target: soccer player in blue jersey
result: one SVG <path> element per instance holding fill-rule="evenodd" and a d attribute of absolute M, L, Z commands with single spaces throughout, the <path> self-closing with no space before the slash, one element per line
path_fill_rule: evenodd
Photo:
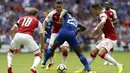
<path fill-rule="evenodd" d="M 46 31 L 45 35 L 44 44 L 44 48 L 47 49 L 48 47 L 49 42 L 51 34 L 51 30 L 53 25 L 53 21 L 50 21 L 46 26 L 45 31 Z M 48 12 L 43 12 L 43 18 L 41 19 L 40 20 L 41 23 L 43 23 L 44 19 L 48 14 Z"/>
<path fill-rule="evenodd" d="M 53 21 L 51 21 L 46 25 L 45 32 L 46 30 L 44 41 L 44 57 L 45 55 L 45 54 L 47 50 L 49 43 L 51 35 L 51 30 L 53 25 Z M 44 19 L 44 17 L 45 19 L 48 14 L 47 10 L 46 12 L 43 12 L 43 18 L 40 19 L 40 22 L 43 23 Z"/>
<path fill-rule="evenodd" d="M 76 54 L 79 58 L 82 63 L 85 67 L 88 72 L 89 73 L 95 73 L 93 70 L 92 72 L 85 57 L 81 52 L 80 49 L 79 45 L 76 38 L 76 34 L 79 32 L 86 30 L 86 27 L 82 25 L 73 17 L 68 13 L 66 13 L 63 18 L 62 27 L 59 32 L 58 35 L 55 40 L 53 45 L 52 46 L 52 47 L 47 50 L 43 64 L 44 65 L 46 65 L 47 60 L 54 54 L 54 52 L 58 46 L 59 47 L 62 43 L 63 45 L 64 41 L 67 41 L 72 49 L 73 49 Z"/>

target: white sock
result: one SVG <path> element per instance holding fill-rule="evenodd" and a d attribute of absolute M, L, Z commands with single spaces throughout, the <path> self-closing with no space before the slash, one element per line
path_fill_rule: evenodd
<path fill-rule="evenodd" d="M 31 68 L 36 68 L 38 64 L 39 64 L 41 60 L 40 56 L 35 56 L 34 61 L 34 62 Z"/>
<path fill-rule="evenodd" d="M 112 52 L 108 52 L 109 55 L 112 56 Z M 108 62 L 109 63 L 106 59 L 105 62 Z"/>
<path fill-rule="evenodd" d="M 62 64 L 66 64 L 66 62 L 67 56 L 62 56 Z"/>
<path fill-rule="evenodd" d="M 11 67 L 12 65 L 13 53 L 9 52 L 8 51 L 7 57 L 8 63 L 8 67 Z"/>
<path fill-rule="evenodd" d="M 89 56 L 87 59 L 89 65 L 94 61 L 95 57 Z M 85 70 L 86 70 L 84 66 L 82 69 Z"/>
<path fill-rule="evenodd" d="M 109 55 L 112 56 L 112 52 L 108 52 Z"/>
<path fill-rule="evenodd" d="M 106 60 L 109 62 L 113 63 L 115 66 L 119 66 L 120 64 L 112 57 L 108 54 L 106 54 L 104 58 Z"/>
<path fill-rule="evenodd" d="M 87 59 L 89 65 L 92 63 L 95 58 L 96 57 L 89 56 Z"/>
<path fill-rule="evenodd" d="M 53 64 L 54 62 L 54 58 L 52 57 L 50 57 L 50 64 Z"/>

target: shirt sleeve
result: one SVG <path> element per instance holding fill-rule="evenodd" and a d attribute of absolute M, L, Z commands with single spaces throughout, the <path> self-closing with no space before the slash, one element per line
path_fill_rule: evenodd
<path fill-rule="evenodd" d="M 100 16 L 100 20 L 103 21 L 101 20 L 106 20 L 107 19 L 107 15 L 105 13 L 101 13 Z"/>
<path fill-rule="evenodd" d="M 18 28 L 17 22 L 16 24 L 13 25 Z"/>
<path fill-rule="evenodd" d="M 114 19 L 117 19 L 117 14 L 115 10 L 112 10 L 113 12 Z"/>
<path fill-rule="evenodd" d="M 39 20 L 38 26 L 38 30 L 39 34 L 43 33 L 42 25 L 40 21 Z"/>
<path fill-rule="evenodd" d="M 16 22 L 19 24 L 20 19 Z"/>
<path fill-rule="evenodd" d="M 16 26 L 18 28 L 20 20 L 20 19 L 13 25 Z"/>
<path fill-rule="evenodd" d="M 53 11 L 49 13 L 45 19 L 46 22 L 50 22 L 52 19 L 52 17 L 54 13 L 54 11 Z"/>

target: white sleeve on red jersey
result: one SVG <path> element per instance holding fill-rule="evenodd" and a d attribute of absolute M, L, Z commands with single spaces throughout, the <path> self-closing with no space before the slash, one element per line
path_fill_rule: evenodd
<path fill-rule="evenodd" d="M 55 12 L 55 10 L 54 10 L 50 12 L 45 19 L 46 22 L 50 22 L 52 19 L 53 15 Z"/>
<path fill-rule="evenodd" d="M 106 21 L 107 17 L 108 16 L 104 13 L 101 13 L 100 15 L 100 19 L 101 21 L 104 20 Z"/>
<path fill-rule="evenodd" d="M 16 22 L 17 23 L 13 25 L 16 26 L 18 28 L 19 23 L 20 19 Z"/>
<path fill-rule="evenodd" d="M 19 23 L 20 19 L 16 22 Z"/>
<path fill-rule="evenodd" d="M 105 13 L 101 13 L 100 16 L 100 20 L 101 20 L 99 24 L 95 27 L 96 31 L 98 29 L 101 29 L 104 25 L 105 24 L 107 19 L 107 15 Z"/>
<path fill-rule="evenodd" d="M 38 30 L 39 34 L 43 33 L 42 24 L 39 20 L 38 26 Z"/>
<path fill-rule="evenodd" d="M 114 19 L 117 19 L 117 14 L 115 10 L 113 9 L 110 10 L 113 12 Z"/>
<path fill-rule="evenodd" d="M 18 25 L 16 24 L 13 25 L 18 28 Z"/>

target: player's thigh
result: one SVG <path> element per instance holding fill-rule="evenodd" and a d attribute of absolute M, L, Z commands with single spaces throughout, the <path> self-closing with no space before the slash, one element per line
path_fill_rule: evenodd
<path fill-rule="evenodd" d="M 93 49 L 90 53 L 91 55 L 96 56 L 98 54 L 99 50 L 97 48 Z"/>
<path fill-rule="evenodd" d="M 16 50 L 16 49 L 20 48 L 20 44 L 16 42 L 17 41 L 13 39 L 10 44 L 10 49 Z"/>
<path fill-rule="evenodd" d="M 72 49 L 73 49 L 77 56 L 79 56 L 81 54 L 80 47 L 76 38 L 77 37 L 75 37 L 71 38 L 71 39 L 67 41 Z"/>
<path fill-rule="evenodd" d="M 98 52 L 99 56 L 102 56 L 106 54 L 107 53 L 108 53 L 107 49 L 104 48 L 100 48 L 99 53 Z"/>
<path fill-rule="evenodd" d="M 48 49 L 49 48 L 53 45 L 55 38 L 56 40 L 57 33 L 52 33 L 51 36 L 49 43 Z"/>
<path fill-rule="evenodd" d="M 24 45 L 28 48 L 35 54 L 40 53 L 40 51 L 39 47 L 35 41 L 31 36 L 26 36 L 27 39 L 24 41 Z"/>
<path fill-rule="evenodd" d="M 113 40 L 112 42 L 113 44 L 113 50 L 117 48 L 117 40 Z"/>
<path fill-rule="evenodd" d="M 78 42 L 76 38 L 76 36 L 68 40 L 67 41 L 71 47 L 75 47 L 79 46 Z"/>
<path fill-rule="evenodd" d="M 101 48 L 105 48 L 107 51 L 108 52 L 113 48 L 113 44 L 111 40 L 109 39 L 105 39 L 100 42 L 99 43 L 96 47 L 96 48 L 100 50 Z"/>
<path fill-rule="evenodd" d="M 20 47 L 20 45 L 22 45 L 23 40 L 20 39 L 24 36 L 20 36 L 22 35 L 18 33 L 16 33 L 13 39 L 10 44 L 10 49 L 19 49 Z"/>
<path fill-rule="evenodd" d="M 58 46 L 59 48 L 61 44 L 62 45 L 65 41 L 63 36 L 59 33 L 55 39 L 54 44 L 55 42 L 59 44 L 59 46 Z"/>

